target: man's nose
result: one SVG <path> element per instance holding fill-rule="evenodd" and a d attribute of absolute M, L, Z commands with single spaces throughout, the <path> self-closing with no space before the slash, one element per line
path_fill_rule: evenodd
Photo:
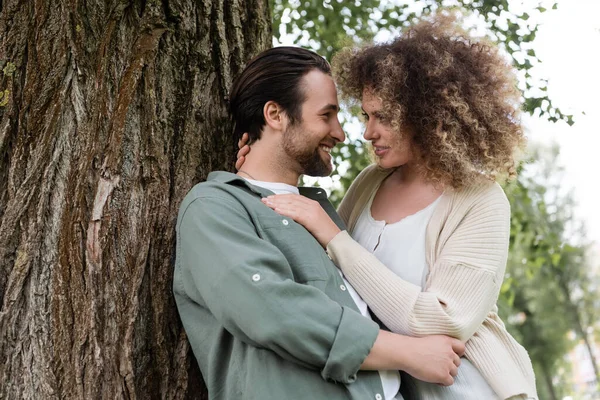
<path fill-rule="evenodd" d="M 334 130 L 333 128 L 331 136 L 339 142 L 343 142 L 345 139 L 345 134 L 342 128 L 340 122 L 339 124 L 339 120 L 335 125 Z"/>

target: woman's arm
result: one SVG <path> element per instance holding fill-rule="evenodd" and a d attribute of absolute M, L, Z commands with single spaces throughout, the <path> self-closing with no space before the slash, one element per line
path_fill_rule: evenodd
<path fill-rule="evenodd" d="M 307 228 L 327 250 L 332 259 L 382 322 L 394 332 L 412 336 L 423 336 L 439 334 L 451 336 L 464 341 L 468 340 L 480 326 L 496 302 L 504 273 L 508 249 L 510 209 L 506 197 L 498 185 L 487 185 L 485 189 L 479 188 L 476 194 L 458 195 L 453 200 L 457 208 L 466 209 L 463 215 L 450 216 L 460 221 L 449 236 L 436 245 L 443 246 L 435 263 L 430 269 L 426 290 L 403 280 L 385 266 L 372 254 L 351 238 L 347 232 L 338 229 L 316 202 L 297 195 L 277 195 L 265 199 L 265 203 L 280 213 L 292 218 Z M 349 211 L 354 208 L 348 203 Z"/>
<path fill-rule="evenodd" d="M 449 335 L 464 341 L 469 339 L 481 324 L 497 300 L 506 263 L 509 235 L 509 204 L 501 189 L 496 185 L 492 185 L 482 192 L 445 243 L 438 243 L 443 246 L 435 265 L 431 266 L 426 291 L 403 280 L 385 266 L 372 254 L 357 243 L 345 231 L 339 234 L 326 246 L 329 254 L 361 296 L 386 326 L 395 332 L 413 336 L 440 334 Z"/>

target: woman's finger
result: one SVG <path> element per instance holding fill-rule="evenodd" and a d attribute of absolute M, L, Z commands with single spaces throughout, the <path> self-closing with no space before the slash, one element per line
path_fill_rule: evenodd
<path fill-rule="evenodd" d="M 250 147 L 247 145 L 245 145 L 239 149 L 237 153 L 237 157 L 235 165 L 236 170 L 240 170 L 245 161 L 245 157 L 250 151 Z"/>
<path fill-rule="evenodd" d="M 243 133 L 243 134 L 239 141 L 238 142 L 238 148 L 241 149 L 248 143 L 248 139 L 249 139 L 248 133 Z"/>
<path fill-rule="evenodd" d="M 301 214 L 297 209 L 293 208 L 288 208 L 284 206 L 275 206 L 266 204 L 270 207 L 276 212 L 281 215 L 288 217 L 297 222 L 301 219 Z"/>
<path fill-rule="evenodd" d="M 284 210 L 291 212 L 295 212 L 297 214 L 302 212 L 306 212 L 306 207 L 302 204 L 293 200 L 279 199 L 274 199 L 264 198 L 260 200 L 265 204 L 274 209 L 276 208 Z"/>
<path fill-rule="evenodd" d="M 236 161 L 235 166 L 236 170 L 240 170 L 242 166 L 245 161 L 245 157 L 243 156 L 238 156 L 237 160 Z"/>
<path fill-rule="evenodd" d="M 237 158 L 244 157 L 250 152 L 250 146 L 246 145 L 245 145 L 238 150 L 237 154 Z"/>
<path fill-rule="evenodd" d="M 306 208 L 311 206 L 315 201 L 303 196 L 296 194 L 281 194 L 277 195 L 273 195 L 266 197 L 277 204 L 293 204 L 300 205 Z"/>

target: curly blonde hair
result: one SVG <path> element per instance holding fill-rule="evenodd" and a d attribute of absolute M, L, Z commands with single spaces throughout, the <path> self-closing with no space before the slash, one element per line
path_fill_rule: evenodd
<path fill-rule="evenodd" d="M 421 156 L 420 163 L 427 181 L 459 189 L 481 178 L 496 180 L 516 176 L 515 153 L 525 142 L 519 115 L 521 94 L 516 85 L 516 78 L 512 68 L 495 45 L 483 40 L 474 40 L 458 27 L 453 16 L 438 15 L 429 21 L 423 21 L 405 30 L 401 36 L 391 42 L 341 51 L 333 60 L 334 72 L 343 97 L 353 100 L 361 99 L 364 89 L 371 90 L 382 102 L 382 113 L 394 131 L 400 134 L 403 125 L 411 127 L 414 132 L 413 142 Z"/>

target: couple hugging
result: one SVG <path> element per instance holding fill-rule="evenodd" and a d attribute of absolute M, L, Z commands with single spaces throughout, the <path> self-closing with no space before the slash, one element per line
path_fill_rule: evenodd
<path fill-rule="evenodd" d="M 211 399 L 376 399 L 448 399 L 452 400 L 537 399 L 532 365 L 525 349 L 507 332 L 497 313 L 496 303 L 503 278 L 508 253 L 510 206 L 495 178 L 515 175 L 514 152 L 525 142 L 518 114 L 519 95 L 512 70 L 494 46 L 473 40 L 457 32 L 446 19 L 418 23 L 392 42 L 342 52 L 333 60 L 334 72 L 322 56 L 296 47 L 278 47 L 263 52 L 251 60 L 231 88 L 230 107 L 240 145 L 236 174 L 218 171 L 193 188 L 182 202 L 177 222 L 177 245 L 173 289 L 181 319 L 200 367 Z M 336 212 L 321 188 L 296 187 L 300 175 L 325 176 L 332 172 L 331 148 L 346 138 L 338 120 L 339 104 L 332 74 L 346 99 L 360 101 L 365 122 L 364 139 L 370 143 L 375 161 L 356 178 Z"/>

